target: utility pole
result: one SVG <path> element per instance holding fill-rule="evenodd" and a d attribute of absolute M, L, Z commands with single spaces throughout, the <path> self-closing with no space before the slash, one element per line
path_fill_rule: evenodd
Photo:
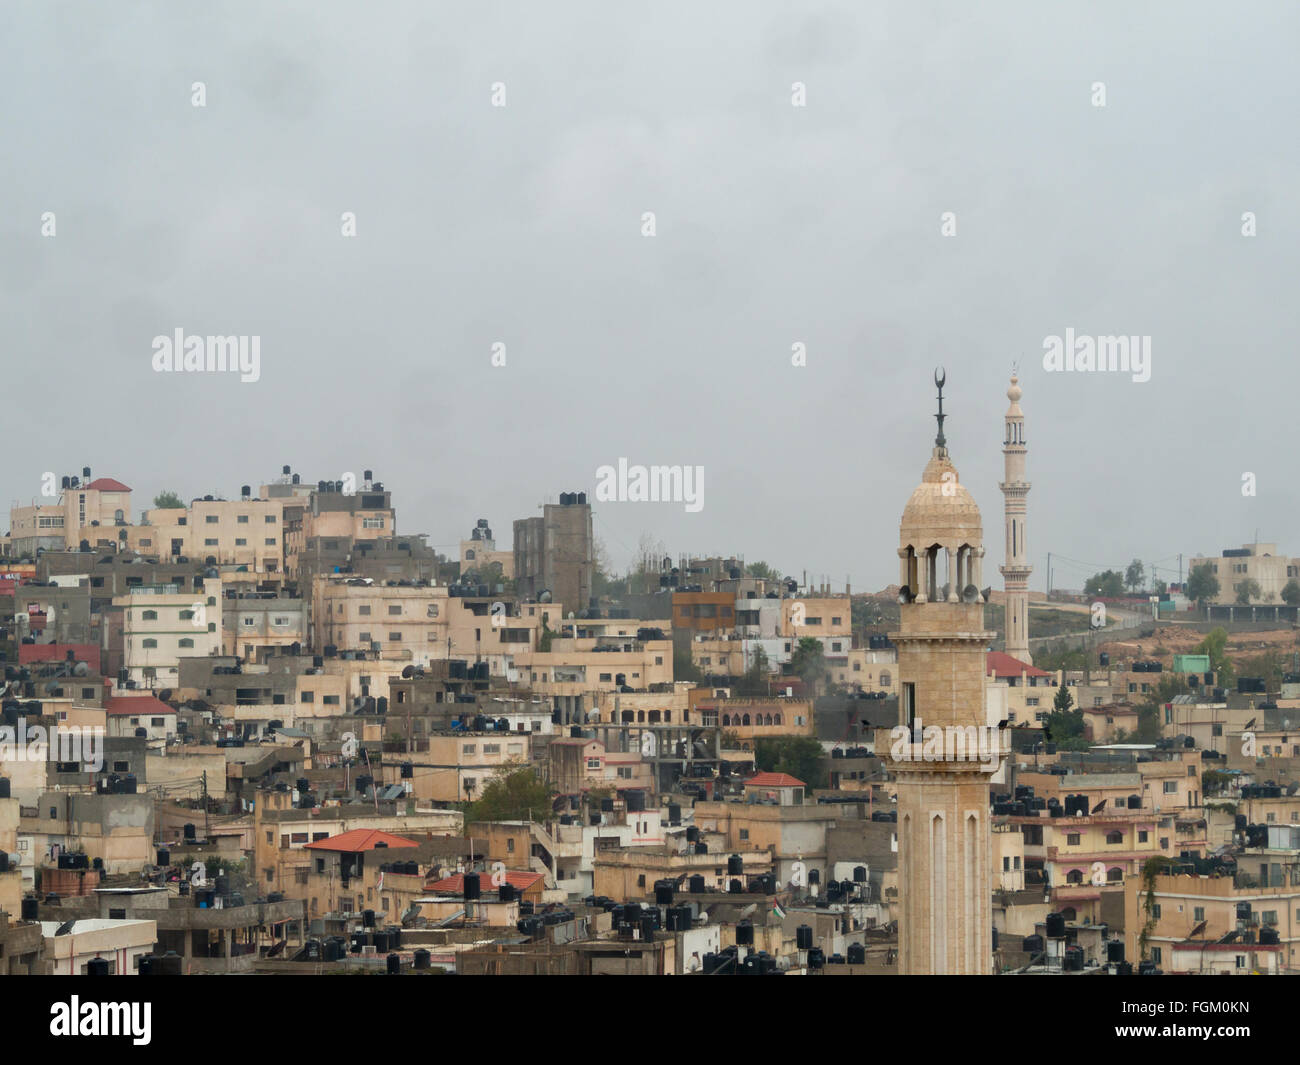
<path fill-rule="evenodd" d="M 205 842 L 210 836 L 210 831 L 208 811 L 208 795 L 206 779 L 206 770 L 204 770 L 202 776 L 202 787 L 203 799 Z"/>
<path fill-rule="evenodd" d="M 1051 553 L 1047 552 L 1047 594 L 1050 600 L 1052 575 L 1051 566 Z"/>

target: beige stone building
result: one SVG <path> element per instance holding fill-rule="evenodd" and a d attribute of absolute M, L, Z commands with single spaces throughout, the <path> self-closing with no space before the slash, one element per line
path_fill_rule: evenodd
<path fill-rule="evenodd" d="M 65 477 L 57 498 L 53 502 L 11 507 L 10 521 L 10 551 L 14 556 L 33 555 L 38 547 L 48 550 L 76 549 L 84 539 L 93 547 L 103 542 L 111 546 L 119 544 L 119 531 L 130 524 L 131 488 L 111 478 L 89 479 L 89 469 L 84 469 L 78 484 L 73 486 L 68 483 L 71 479 Z"/>
<path fill-rule="evenodd" d="M 184 657 L 200 657 L 220 654 L 222 646 L 222 593 L 220 579 L 206 579 L 202 591 L 184 591 L 175 585 L 144 585 L 133 588 L 129 595 L 114 597 L 113 605 L 123 610 L 123 660 L 130 679 L 140 688 L 176 688 L 179 683 L 179 660 Z"/>
<path fill-rule="evenodd" d="M 1250 599 L 1252 603 L 1280 603 L 1282 590 L 1290 580 L 1300 578 L 1300 559 L 1278 554 L 1277 543 L 1247 543 L 1240 548 L 1223 551 L 1222 556 L 1195 556 L 1189 561 L 1188 574 L 1206 564 L 1219 581 L 1219 592 L 1212 602 L 1219 604 L 1233 604 L 1237 602 L 1238 586 L 1248 580 L 1254 580 L 1260 587 L 1259 597 Z"/>

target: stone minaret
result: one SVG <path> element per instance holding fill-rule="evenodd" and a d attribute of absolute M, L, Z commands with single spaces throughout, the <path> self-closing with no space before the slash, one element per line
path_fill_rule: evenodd
<path fill-rule="evenodd" d="M 1026 455 L 1023 412 L 1018 404 L 1022 394 L 1017 378 L 1013 373 L 1007 395 L 1011 403 L 1005 417 L 1004 459 L 1005 465 L 1005 480 L 999 485 L 1004 497 L 1005 533 L 1005 564 L 999 568 L 1004 578 L 1005 598 L 1005 652 L 1024 663 L 1033 664 L 1029 649 L 1028 612 L 1028 579 L 1033 567 L 1027 564 L 1026 530 L 1027 495 L 1031 486 L 1025 479 Z"/>
<path fill-rule="evenodd" d="M 890 635 L 898 649 L 901 729 L 877 734 L 876 751 L 883 755 L 882 736 L 905 734 L 919 742 L 901 756 L 891 747 L 889 767 L 896 780 L 899 858 L 899 961 L 901 974 L 989 974 L 992 965 L 991 912 L 990 776 L 1001 766 L 1001 730 L 987 728 L 984 692 L 985 652 L 993 633 L 984 630 L 984 599 L 979 589 L 983 555 L 981 517 L 973 498 L 960 482 L 943 438 L 942 374 L 935 375 L 939 389 L 939 434 L 921 480 L 904 509 L 900 530 L 900 629 Z M 950 737 L 959 729 L 967 739 L 965 758 L 941 738 L 936 758 L 931 736 Z M 997 756 L 984 761 L 973 755 L 970 740 L 976 738 Z"/>

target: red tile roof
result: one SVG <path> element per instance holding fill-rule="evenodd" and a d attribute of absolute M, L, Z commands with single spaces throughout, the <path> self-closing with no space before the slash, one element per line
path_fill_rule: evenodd
<path fill-rule="evenodd" d="M 394 849 L 413 848 L 418 846 L 418 842 L 379 830 L 371 829 L 354 829 L 325 839 L 306 844 L 306 848 L 339 853 L 357 853 L 374 850 L 379 843 L 384 845 L 381 849 L 389 848 Z"/>
<path fill-rule="evenodd" d="M 745 787 L 806 787 L 806 783 L 785 773 L 762 772 L 744 782 Z"/>
<path fill-rule="evenodd" d="M 991 673 L 1000 678 L 1009 677 L 1019 677 L 1023 674 L 1032 677 L 1048 677 L 1053 675 L 1002 652 L 986 652 L 986 673 Z"/>
<path fill-rule="evenodd" d="M 464 893 L 464 874 L 457 873 L 426 885 L 426 890 L 459 895 Z M 513 887 L 521 891 L 529 889 L 542 879 L 542 874 L 531 872 L 506 870 L 504 874 L 505 880 Z M 481 879 L 481 888 L 485 890 L 493 890 L 492 873 L 486 871 L 479 874 Z"/>
<path fill-rule="evenodd" d="M 95 490 L 109 492 L 128 492 L 133 491 L 129 487 L 114 479 L 110 478 L 99 478 L 81 487 L 87 490 Z"/>
<path fill-rule="evenodd" d="M 121 696 L 105 698 L 102 706 L 109 715 L 147 715 L 176 714 L 176 709 L 150 695 L 140 696 Z"/>
<path fill-rule="evenodd" d="M 76 661 L 88 663 L 93 673 L 98 674 L 100 670 L 100 648 L 93 644 L 82 644 L 61 643 L 57 644 L 20 644 L 18 648 L 18 659 L 20 666 L 35 662 L 64 661 L 69 650 L 74 652 Z"/>

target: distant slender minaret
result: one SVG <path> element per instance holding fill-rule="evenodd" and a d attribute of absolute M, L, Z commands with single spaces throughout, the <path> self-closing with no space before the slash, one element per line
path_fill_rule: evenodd
<path fill-rule="evenodd" d="M 1005 649 L 1007 654 L 1025 663 L 1033 664 L 1029 650 L 1028 611 L 1028 579 L 1033 567 L 1027 564 L 1026 531 L 1026 498 L 1031 486 L 1025 479 L 1026 455 L 1023 413 L 1019 405 L 1022 392 L 1014 372 L 1007 395 L 1011 403 L 1005 417 L 1005 436 L 1004 440 L 1005 480 L 999 485 L 1003 494 L 1006 533 L 1005 550 L 1006 563 L 1000 567 L 1005 589 Z"/>

